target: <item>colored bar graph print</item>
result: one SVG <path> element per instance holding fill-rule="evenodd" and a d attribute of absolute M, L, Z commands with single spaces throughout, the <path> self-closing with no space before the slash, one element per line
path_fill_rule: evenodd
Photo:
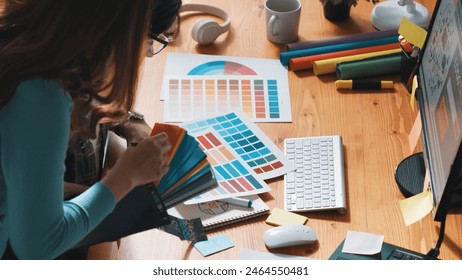
<path fill-rule="evenodd" d="M 277 122 L 290 121 L 291 115 L 285 112 L 290 112 L 290 107 L 282 108 L 287 105 L 279 95 L 278 78 L 272 78 L 264 79 L 253 77 L 245 77 L 215 76 L 211 79 L 210 76 L 169 76 L 167 81 L 168 85 L 168 93 L 165 99 L 165 116 L 164 120 L 167 122 L 182 122 L 212 116 L 229 110 L 240 109 L 255 122 Z"/>
<path fill-rule="evenodd" d="M 251 169 L 246 166 L 232 148 L 213 130 L 208 129 L 195 136 L 199 143 L 199 147 L 206 153 L 209 162 L 213 170 L 218 183 L 218 187 L 196 196 L 191 199 L 186 201 L 185 204 L 193 204 L 226 198 L 243 196 L 268 192 L 272 189 Z"/>
<path fill-rule="evenodd" d="M 234 111 L 226 114 L 185 123 L 179 125 L 184 128 L 192 135 L 196 137 L 205 130 L 212 129 L 227 143 L 246 165 L 256 173 L 260 178 L 264 180 L 281 176 L 295 169 L 293 163 L 288 160 L 284 154 L 242 111 Z"/>
<path fill-rule="evenodd" d="M 205 118 L 236 109 L 243 111 L 247 116 L 255 122 L 292 122 L 289 88 L 286 69 L 280 65 L 279 60 L 203 55 L 168 53 L 167 62 L 161 94 L 161 99 L 165 100 L 164 113 L 164 122 L 182 122 L 191 121 L 198 118 Z"/>

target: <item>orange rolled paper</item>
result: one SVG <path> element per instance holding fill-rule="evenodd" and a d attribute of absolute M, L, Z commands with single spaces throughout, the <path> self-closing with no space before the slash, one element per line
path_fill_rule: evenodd
<path fill-rule="evenodd" d="M 322 60 L 341 57 L 354 55 L 359 54 L 363 54 L 373 52 L 388 50 L 399 48 L 399 42 L 395 43 L 381 45 L 361 48 L 354 49 L 335 52 L 321 54 L 309 56 L 293 58 L 289 60 L 289 70 L 293 71 L 311 69 L 313 66 L 314 61 Z"/>

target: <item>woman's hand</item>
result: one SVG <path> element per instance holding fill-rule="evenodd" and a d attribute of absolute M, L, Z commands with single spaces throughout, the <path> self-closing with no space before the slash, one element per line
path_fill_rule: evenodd
<path fill-rule="evenodd" d="M 114 166 L 101 181 L 112 190 L 117 202 L 136 186 L 142 185 L 160 179 L 168 170 L 167 164 L 170 152 L 172 147 L 165 133 L 159 133 L 142 141 L 135 146 L 129 146 L 125 152 L 120 157 L 117 161 Z"/>
<path fill-rule="evenodd" d="M 146 122 L 144 119 L 138 119 L 128 118 L 127 120 L 120 123 L 112 127 L 111 130 L 119 136 L 127 141 L 128 146 L 133 143 L 138 143 L 150 136 L 152 129 Z"/>

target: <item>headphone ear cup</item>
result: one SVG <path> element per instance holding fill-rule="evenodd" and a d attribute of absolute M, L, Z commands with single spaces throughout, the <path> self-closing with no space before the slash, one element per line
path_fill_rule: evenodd
<path fill-rule="evenodd" d="M 206 45 L 214 42 L 220 34 L 220 27 L 218 23 L 210 19 L 203 19 L 199 21 L 193 26 L 193 27 L 191 31 L 192 38 L 196 41 L 201 45 Z"/>

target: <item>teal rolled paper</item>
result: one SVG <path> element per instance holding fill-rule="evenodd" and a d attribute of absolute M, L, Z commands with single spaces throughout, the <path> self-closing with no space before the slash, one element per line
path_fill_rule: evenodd
<path fill-rule="evenodd" d="M 340 51 L 367 47 L 387 44 L 394 43 L 398 42 L 398 35 L 387 37 L 361 41 L 329 45 L 311 48 L 299 50 L 288 51 L 280 53 L 280 60 L 283 65 L 288 65 L 291 58 L 299 57 L 308 56 L 327 53 Z"/>
<path fill-rule="evenodd" d="M 400 72 L 401 68 L 401 52 L 396 54 L 392 54 L 375 57 L 359 60 L 338 63 L 336 67 L 336 75 L 339 80 L 362 78 L 381 75 L 396 73 Z"/>

